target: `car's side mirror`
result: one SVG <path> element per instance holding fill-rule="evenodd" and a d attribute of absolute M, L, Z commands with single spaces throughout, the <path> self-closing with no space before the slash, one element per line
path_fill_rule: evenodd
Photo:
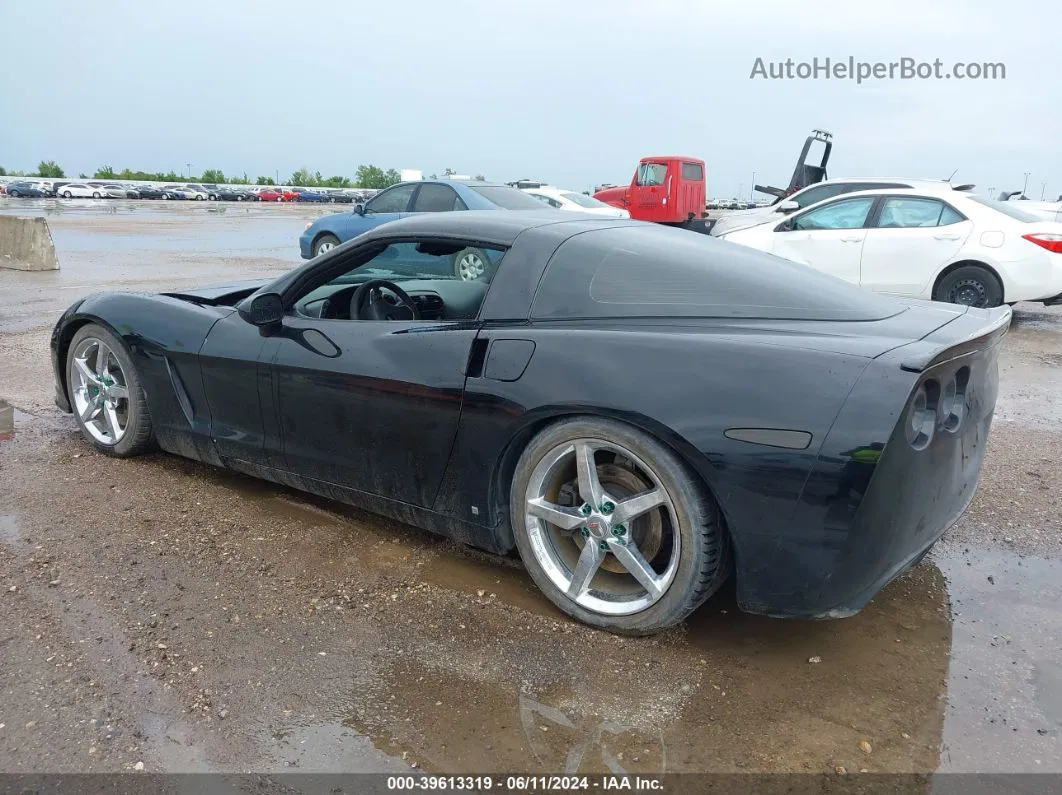
<path fill-rule="evenodd" d="M 784 200 L 777 205 L 776 211 L 782 213 L 790 213 L 800 209 L 800 205 L 796 201 L 790 200 Z"/>
<path fill-rule="evenodd" d="M 238 309 L 239 315 L 246 321 L 258 327 L 262 335 L 266 336 L 280 329 L 284 315 L 284 305 L 281 296 L 277 293 L 263 293 L 253 297 L 250 301 L 242 302 Z"/>
<path fill-rule="evenodd" d="M 359 215 L 364 216 L 366 211 L 364 203 L 359 202 L 354 205 L 354 212 Z"/>

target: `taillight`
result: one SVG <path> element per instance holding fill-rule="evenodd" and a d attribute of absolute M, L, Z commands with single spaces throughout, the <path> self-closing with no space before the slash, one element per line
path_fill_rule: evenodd
<path fill-rule="evenodd" d="M 1062 234 L 1028 234 L 1023 236 L 1023 239 L 1027 240 L 1053 253 L 1058 253 L 1062 254 Z"/>

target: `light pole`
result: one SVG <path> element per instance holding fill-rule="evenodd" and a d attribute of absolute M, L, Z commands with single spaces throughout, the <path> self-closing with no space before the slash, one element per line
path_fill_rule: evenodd
<path fill-rule="evenodd" d="M 752 187 L 750 191 L 750 202 L 755 200 L 754 199 L 756 173 L 757 172 L 753 171 L 752 176 L 752 181 L 751 183 Z"/>
<path fill-rule="evenodd" d="M 1046 182 L 1043 182 L 1042 185 L 1041 195 L 1040 200 L 1043 201 L 1045 196 L 1046 190 Z"/>
<path fill-rule="evenodd" d="M 190 163 L 186 163 L 186 164 L 188 171 L 188 177 L 190 180 L 191 176 L 191 172 L 192 164 Z"/>
<path fill-rule="evenodd" d="M 1024 172 L 1025 181 L 1023 185 L 1022 195 L 1023 199 L 1025 196 L 1028 180 L 1031 172 Z"/>
<path fill-rule="evenodd" d="M 995 192 L 996 191 L 995 187 L 989 187 L 988 190 L 989 198 L 991 199 L 996 195 Z"/>

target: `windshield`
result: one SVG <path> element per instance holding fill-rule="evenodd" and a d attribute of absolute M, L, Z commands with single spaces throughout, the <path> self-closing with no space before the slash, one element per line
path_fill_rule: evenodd
<path fill-rule="evenodd" d="M 571 192 L 560 193 L 561 197 L 583 207 L 597 209 L 610 207 L 608 205 L 588 195 Z"/>
<path fill-rule="evenodd" d="M 499 207 L 508 210 L 541 210 L 543 202 L 516 188 L 504 186 L 467 186 L 472 190 Z"/>
<path fill-rule="evenodd" d="M 1028 223 L 1041 221 L 1042 219 L 1009 203 L 988 199 L 975 195 L 968 195 L 969 200 L 973 201 L 1002 213 L 1016 220 Z"/>

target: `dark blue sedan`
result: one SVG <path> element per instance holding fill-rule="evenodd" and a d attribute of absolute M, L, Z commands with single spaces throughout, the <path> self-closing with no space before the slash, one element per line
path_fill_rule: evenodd
<path fill-rule="evenodd" d="M 480 181 L 424 180 L 397 184 L 379 193 L 364 204 L 357 204 L 353 211 L 331 215 L 308 224 L 299 241 L 301 257 L 310 259 L 385 223 L 416 213 L 467 210 L 524 210 L 542 213 L 543 203 L 522 191 L 504 184 Z M 475 280 L 482 277 L 491 264 L 484 252 L 470 248 L 454 256 L 454 276 L 463 280 Z"/>

